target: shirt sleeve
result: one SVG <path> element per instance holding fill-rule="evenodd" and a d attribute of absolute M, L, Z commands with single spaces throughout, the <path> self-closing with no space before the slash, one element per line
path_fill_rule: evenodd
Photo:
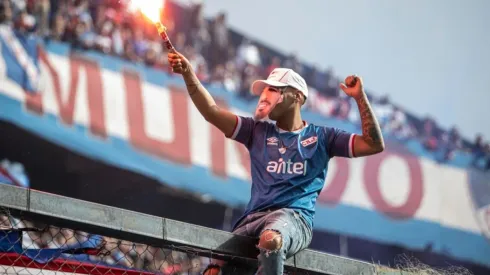
<path fill-rule="evenodd" d="M 243 144 L 248 148 L 251 143 L 252 145 L 253 134 L 255 125 L 255 121 L 252 119 L 254 118 L 238 116 L 238 114 L 236 117 L 236 121 L 235 128 L 231 136 L 227 137 Z"/>
<path fill-rule="evenodd" d="M 351 158 L 355 157 L 353 148 L 354 146 L 354 141 L 356 134 L 346 132 L 337 128 L 333 128 L 325 127 L 326 135 L 326 144 L 327 152 L 331 158 L 336 156 L 341 157 Z"/>

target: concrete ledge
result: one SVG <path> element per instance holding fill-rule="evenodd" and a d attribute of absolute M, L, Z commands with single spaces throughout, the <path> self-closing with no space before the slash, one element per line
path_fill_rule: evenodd
<path fill-rule="evenodd" d="M 54 217 L 66 220 L 72 220 L 77 222 L 124 232 L 137 234 L 154 238 L 163 239 L 163 228 L 162 219 L 158 217 L 112 207 L 56 195 L 32 190 L 30 193 L 30 205 L 28 212 Z"/>
<path fill-rule="evenodd" d="M 28 194 L 29 190 L 27 189 L 17 187 L 4 184 L 0 184 L 0 205 L 5 207 L 19 210 L 24 211 L 28 210 Z"/>
<path fill-rule="evenodd" d="M 256 239 L 240 236 L 236 236 L 231 233 L 149 215 L 94 203 L 23 188 L 0 184 L 0 207 L 18 211 L 41 222 L 56 225 L 135 242 L 145 242 L 149 244 L 173 244 L 177 248 L 186 246 L 201 249 L 199 255 L 212 257 L 217 254 L 224 256 L 228 259 L 240 259 L 248 264 L 256 265 L 256 257 L 259 253 L 255 247 Z M 306 271 L 310 274 L 355 275 L 365 275 L 378 273 L 376 266 L 372 264 L 310 250 L 304 250 L 294 257 L 287 260 L 286 267 L 295 267 L 299 270 Z"/>
<path fill-rule="evenodd" d="M 306 249 L 296 255 L 296 267 L 302 269 L 321 273 L 322 274 L 334 274 L 338 275 L 351 274 L 365 275 L 370 274 L 375 274 L 375 266 L 371 264 L 364 262 L 347 258 L 311 250 Z M 294 266 L 294 258 L 287 259 L 287 265 Z"/>

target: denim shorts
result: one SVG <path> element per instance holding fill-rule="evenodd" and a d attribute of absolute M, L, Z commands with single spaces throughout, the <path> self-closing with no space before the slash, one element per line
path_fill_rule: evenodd
<path fill-rule="evenodd" d="M 291 209 L 285 208 L 275 210 L 273 211 L 266 211 L 253 213 L 245 217 L 236 227 L 233 233 L 238 235 L 242 235 L 259 238 L 261 233 L 266 230 L 272 230 L 280 233 L 282 240 L 282 247 L 281 249 L 287 258 L 308 247 L 312 238 L 312 230 L 304 218 L 297 212 Z"/>

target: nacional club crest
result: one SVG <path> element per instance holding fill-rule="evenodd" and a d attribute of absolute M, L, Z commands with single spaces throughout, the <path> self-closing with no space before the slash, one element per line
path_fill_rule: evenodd
<path fill-rule="evenodd" d="M 301 143 L 303 147 L 307 147 L 309 145 L 316 143 L 318 139 L 317 136 L 313 136 L 311 137 L 306 139 L 302 141 L 301 142 Z"/>

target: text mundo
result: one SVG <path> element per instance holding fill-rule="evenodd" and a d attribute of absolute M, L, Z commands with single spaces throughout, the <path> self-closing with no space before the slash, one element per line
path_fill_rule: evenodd
<path fill-rule="evenodd" d="M 292 162 L 291 160 L 285 161 L 281 158 L 277 161 L 270 161 L 269 160 L 268 165 L 266 170 L 271 173 L 282 174 L 287 174 L 306 175 L 307 169 L 307 161 L 301 162 Z"/>

